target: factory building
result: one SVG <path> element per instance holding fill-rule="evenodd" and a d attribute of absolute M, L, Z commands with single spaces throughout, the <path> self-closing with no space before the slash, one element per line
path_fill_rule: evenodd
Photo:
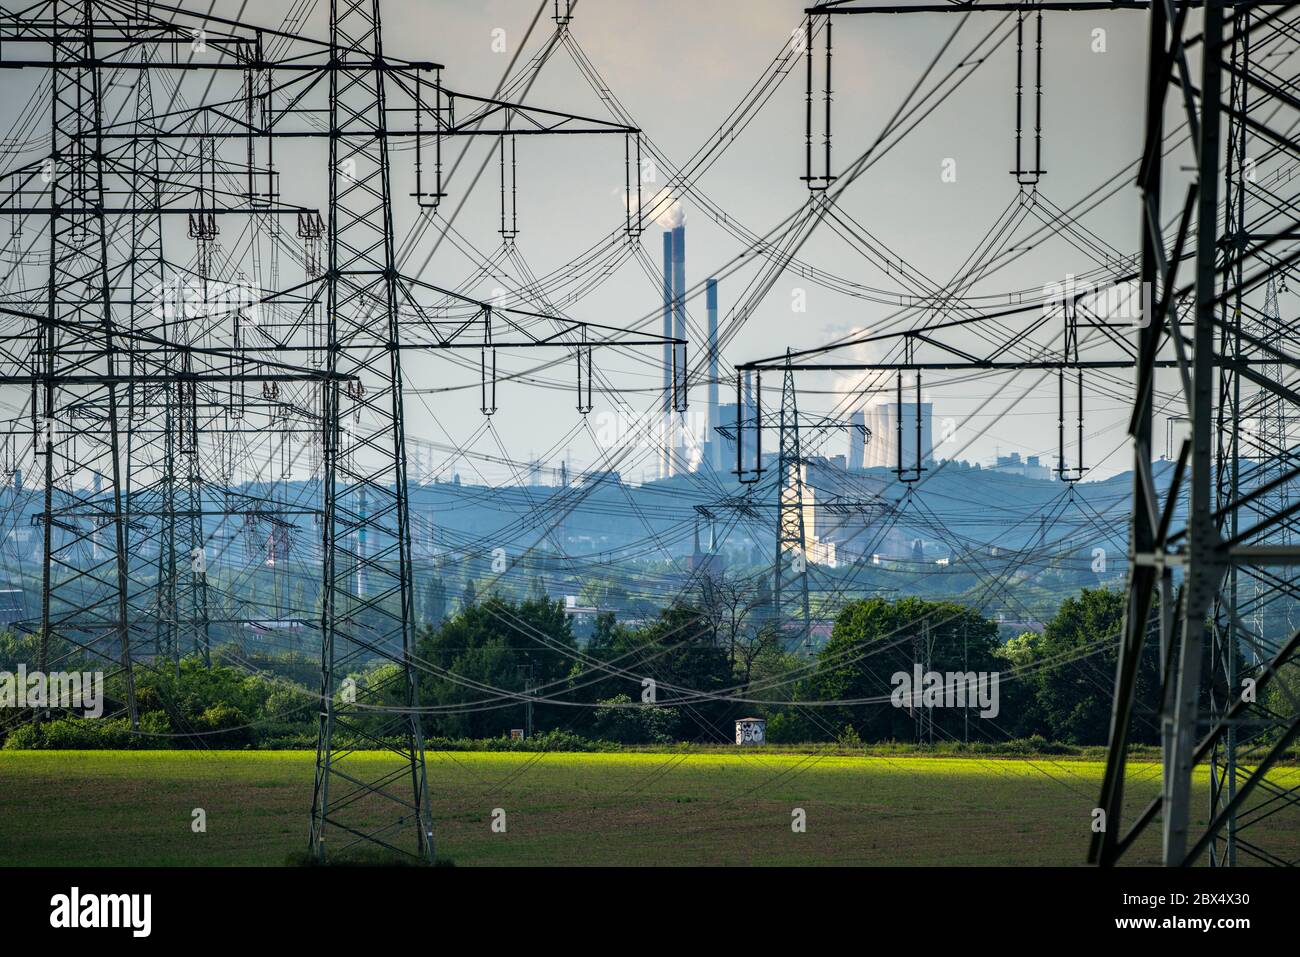
<path fill-rule="evenodd" d="M 900 461 L 900 438 L 902 469 L 915 470 L 918 465 L 918 403 L 911 403 L 881 402 L 864 408 L 864 417 L 872 439 L 863 449 L 864 468 L 883 467 L 898 469 Z M 934 462 L 934 450 L 932 424 L 933 408 L 932 403 L 921 403 L 919 407 L 920 445 L 919 465 L 929 468 Z"/>
<path fill-rule="evenodd" d="M 1052 480 L 1054 476 L 1052 469 L 1048 466 L 1042 463 L 1039 456 L 1033 454 L 1023 459 L 1019 452 L 1012 452 L 1008 455 L 997 455 L 988 467 L 992 470 L 1001 473 L 1042 481 Z"/>
<path fill-rule="evenodd" d="M 835 567 L 869 559 L 874 553 L 888 556 L 903 555 L 910 552 L 911 539 L 884 519 L 884 512 L 893 504 L 893 476 L 865 475 L 848 468 L 844 456 L 812 456 L 802 467 L 806 559 L 812 565 Z"/>

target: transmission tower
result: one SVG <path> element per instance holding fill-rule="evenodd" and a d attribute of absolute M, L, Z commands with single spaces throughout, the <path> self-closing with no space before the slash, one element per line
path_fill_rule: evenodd
<path fill-rule="evenodd" d="M 995 311 L 969 308 L 956 323 L 941 320 L 904 332 L 877 334 L 784 356 L 785 368 L 812 373 L 1037 370 L 1077 376 L 1082 420 L 1086 372 L 1133 368 L 1136 378 L 1130 432 L 1134 453 L 1134 482 L 1127 605 L 1119 652 L 1107 766 L 1089 860 L 1114 864 L 1151 821 L 1161 819 L 1164 862 L 1231 864 L 1242 851 L 1267 864 L 1288 862 L 1267 844 L 1267 828 L 1279 813 L 1300 807 L 1300 790 L 1274 773 L 1276 764 L 1300 733 L 1300 704 L 1287 676 L 1295 669 L 1300 632 L 1254 635 L 1249 608 L 1293 599 L 1289 570 L 1300 558 L 1291 530 L 1300 505 L 1288 487 L 1300 477 L 1288 429 L 1298 397 L 1280 373 L 1296 363 L 1286 320 L 1277 339 L 1242 318 L 1253 312 L 1269 322 L 1270 279 L 1279 284 L 1300 259 L 1293 173 L 1300 147 L 1289 133 L 1300 120 L 1300 103 L 1287 91 L 1292 83 L 1259 66 L 1263 48 L 1276 52 L 1295 38 L 1293 4 L 1145 3 L 1085 4 L 1049 1 L 1030 5 L 1036 13 L 1079 10 L 1145 11 L 1150 23 L 1145 139 L 1139 174 L 1142 248 L 1133 273 L 1124 261 L 1101 285 Z M 1163 750 L 1161 794 L 1125 828 L 1124 783 L 1139 669 L 1146 647 L 1158 644 L 1163 696 L 1157 707 Z M 1193 433 L 1180 451 L 1164 492 L 1152 472 L 1152 419 L 1158 371 L 1173 370 Z M 1195 174 L 1171 232 L 1161 215 L 1166 105 L 1171 98 L 1183 110 L 1196 156 Z M 852 3 L 819 3 L 809 17 L 885 13 L 1022 13 L 1023 4 L 895 6 Z M 805 179 L 831 203 L 852 180 L 829 167 L 830 83 L 826 72 L 826 160 L 817 174 L 809 155 Z M 903 360 L 859 363 L 815 361 L 825 352 L 851 345 L 902 346 Z M 1141 314 L 1119 323 L 1096 305 L 1093 293 L 1140 289 Z M 975 326 L 992 320 L 1010 324 L 981 355 L 947 335 L 953 325 Z M 1207 825 L 1192 827 L 1191 786 L 1198 767 L 1211 770 L 1211 807 Z M 1066 346 L 1031 342 L 1039 322 L 1060 317 Z M 736 367 L 756 375 L 783 362 L 775 356 Z M 1063 480 L 1083 473 L 1082 462 L 1067 472 L 1063 428 L 1059 460 Z M 1243 412 L 1253 406 L 1263 414 L 1254 436 Z M 1243 574 L 1260 583 L 1258 600 L 1253 589 L 1238 587 Z M 1183 261 L 1193 263 L 1193 280 L 1179 284 Z M 1193 10 L 1205 21 L 1199 33 L 1187 29 Z M 1221 226 L 1219 176 L 1227 183 Z M 1190 52 L 1200 54 L 1199 76 L 1192 75 Z M 1227 125 L 1227 164 L 1218 166 Z M 1225 75 L 1235 83 L 1224 106 Z M 1242 835 L 1248 826 L 1260 833 L 1248 842 Z M 812 127 L 810 65 L 808 137 Z M 1244 148 L 1247 129 L 1258 148 Z M 1065 420 L 1063 386 L 1058 421 Z M 1119 339 L 1126 325 L 1134 343 Z"/>
<path fill-rule="evenodd" d="M 331 6 L 330 41 L 337 68 L 329 70 L 330 102 L 327 312 L 331 319 L 326 353 L 330 371 L 350 373 L 358 383 L 346 390 L 330 387 L 325 394 L 324 488 L 324 587 L 321 627 L 323 637 L 320 723 L 311 842 L 317 855 L 324 857 L 328 826 L 344 834 L 364 833 L 364 825 L 350 824 L 343 814 L 363 815 L 373 811 L 368 795 L 396 804 L 396 819 L 369 830 L 368 839 L 392 847 L 393 834 L 414 829 L 418 856 L 433 861 L 433 837 L 421 727 L 413 710 L 417 699 L 411 659 L 414 643 L 409 519 L 406 481 L 401 362 L 387 133 L 386 92 L 378 1 Z M 395 665 L 381 685 L 364 689 L 374 700 L 395 702 L 399 707 L 373 732 L 357 719 L 358 696 L 338 698 L 338 680 L 377 658 Z M 380 742 L 395 738 L 400 768 L 360 777 L 343 761 L 349 751 L 334 740 L 342 732 Z M 368 556 L 360 548 L 368 528 L 384 534 L 387 542 Z M 373 587 L 357 588 L 363 576 Z M 347 790 L 330 795 L 335 783 Z"/>
<path fill-rule="evenodd" d="M 0 373 L 0 383 L 32 387 L 30 431 L 36 456 L 44 460 L 42 607 L 40 621 L 26 626 L 40 634 L 39 666 L 109 665 L 109 676 L 121 674 L 123 711 L 135 721 L 134 671 L 180 656 L 176 521 L 188 511 L 177 507 L 176 472 L 186 434 L 196 434 L 199 395 L 211 384 L 250 379 L 304 380 L 320 376 L 287 363 L 235 357 L 230 341 L 198 341 L 165 301 L 162 214 L 187 212 L 191 178 L 161 143 L 181 135 L 175 112 L 164 122 L 153 116 L 151 73 L 190 67 L 177 54 L 190 46 L 188 31 L 133 8 L 84 0 L 46 3 L 18 14 L 0 13 L 4 65 L 49 71 L 51 87 L 51 153 L 9 172 L 0 208 L 19 228 L 31 216 L 46 222 L 51 254 L 47 301 L 28 310 L 5 310 L 36 330 L 17 330 Z M 106 82 L 105 76 L 130 75 L 135 83 Z M 235 42 L 214 32 L 213 44 Z M 126 252 L 115 245 L 125 235 Z"/>
<path fill-rule="evenodd" d="M 44 383 L 33 405 L 37 421 L 36 453 L 43 458 L 45 497 L 42 519 L 45 538 L 39 669 L 46 672 L 51 638 L 55 636 L 97 656 L 114 660 L 122 673 L 131 725 L 137 726 L 132 658 L 133 630 L 128 614 L 127 531 L 123 516 L 118 366 L 122 363 L 110 287 L 104 181 L 100 75 L 97 67 L 91 3 L 51 4 L 52 109 L 51 122 L 48 313 L 39 326 L 35 357 Z"/>
<path fill-rule="evenodd" d="M 44 465 L 44 551 L 40 668 L 56 647 L 116 662 L 126 684 L 125 705 L 135 721 L 132 672 L 196 651 L 211 660 L 210 623 L 245 627 L 260 617 L 252 600 L 220 591 L 212 604 L 206 520 L 240 519 L 254 537 L 269 526 L 266 548 L 275 565 L 288 554 L 294 510 L 270 495 L 231 488 L 257 446 L 284 479 L 288 443 L 297 429 L 320 437 L 323 512 L 321 718 L 310 847 L 321 856 L 330 833 L 333 851 L 375 844 L 433 859 L 421 733 L 413 710 L 411 550 L 402 397 L 402 350 L 472 349 L 483 355 L 483 390 L 495 394 L 497 350 L 558 347 L 577 357 L 580 409 L 590 408 L 593 348 L 661 346 L 664 340 L 555 316 L 493 307 L 398 272 L 394 245 L 389 150 L 393 136 L 415 146 L 416 203 L 434 208 L 442 194 L 441 143 L 445 137 L 597 133 L 637 137 L 632 127 L 448 91 L 435 64 L 392 59 L 381 50 L 378 0 L 331 7 L 329 42 L 186 10 L 92 0 L 51 0 L 17 14 L 0 12 L 0 63 L 49 71 L 53 79 L 52 155 L 10 174 L 0 212 L 48 216 L 51 269 L 45 306 L 5 312 L 33 326 L 31 357 L 7 351 L 0 384 L 33 388 L 32 431 Z M 272 158 L 277 139 L 327 139 L 330 183 L 327 225 L 313 210 L 280 202 Z M 271 235 L 271 290 L 261 283 L 258 239 L 252 245 L 257 309 L 264 306 L 274 321 L 257 323 L 246 298 L 223 302 L 239 273 L 217 242 L 223 215 L 247 216 L 255 235 Z M 165 291 L 182 269 L 163 255 L 166 216 L 186 215 L 199 310 L 171 312 Z M 278 290 L 278 215 L 298 216 L 307 282 Z M 156 110 L 150 77 L 208 73 L 205 101 Z M 402 755 L 399 773 L 377 772 L 353 756 L 358 736 Z M 130 99 L 106 121 L 104 79 L 111 71 L 132 77 Z M 129 251 L 110 250 L 108 219 L 124 222 Z M 379 676 L 352 695 L 343 679 L 363 668 Z M 308 390 L 304 402 L 280 389 L 295 382 Z M 117 287 L 130 290 L 129 310 L 112 299 Z M 432 143 L 432 175 L 420 176 Z"/>
<path fill-rule="evenodd" d="M 132 557 L 157 553 L 157 573 L 152 582 L 141 575 L 133 576 L 129 615 L 132 622 L 154 620 L 154 655 L 179 667 L 180 656 L 176 521 L 178 389 L 174 351 L 164 347 L 154 383 L 130 383 L 128 392 L 125 502 L 131 542 L 128 552 Z M 135 208 L 130 218 L 131 331 L 159 333 L 164 341 L 171 341 L 173 316 L 157 316 L 156 303 L 166 280 L 161 207 L 162 193 L 157 174 L 160 164 L 160 144 L 147 127 L 154 113 L 149 46 L 140 48 L 140 68 L 135 86 L 134 114 L 141 119 L 141 134 L 132 143 L 133 182 L 131 196 Z M 136 362 L 136 350 L 130 352 L 132 364 Z"/>
<path fill-rule="evenodd" d="M 1259 336 L 1243 318 L 1262 293 L 1269 312 L 1270 284 L 1297 260 L 1292 241 L 1300 229 L 1293 199 L 1259 194 L 1258 187 L 1280 187 L 1257 177 L 1245 127 L 1265 159 L 1289 170 L 1300 149 L 1286 134 L 1297 118 L 1297 103 L 1257 66 L 1257 50 L 1294 32 L 1287 4 L 1231 5 L 1215 0 L 1204 4 L 1202 30 L 1188 36 L 1188 4 L 1151 5 L 1145 145 L 1139 183 L 1143 194 L 1141 279 L 1152 292 L 1139 334 L 1137 394 L 1130 428 L 1136 456 L 1128 602 L 1118 664 L 1108 761 L 1100 803 L 1106 828 L 1094 835 L 1090 860 L 1114 863 L 1153 820 L 1160 817 L 1164 863 L 1233 865 L 1244 852 L 1260 863 L 1288 863 L 1269 843 L 1267 826 L 1300 806 L 1295 785 L 1276 777 L 1275 766 L 1300 731 L 1300 708 L 1287 684 L 1300 636 L 1254 634 L 1249 606 L 1272 602 L 1241 585 L 1253 578 L 1288 596 L 1287 571 L 1300 557 L 1287 531 L 1296 505 L 1274 511 L 1261 503 L 1298 477 L 1285 427 L 1295 395 L 1278 374 L 1295 361 L 1276 338 Z M 1125 829 L 1123 797 L 1129 733 L 1140 661 L 1153 631 L 1158 635 L 1163 695 L 1158 707 L 1163 743 L 1161 794 Z M 1150 462 L 1154 354 L 1166 336 L 1178 347 L 1180 395 L 1192 425 L 1163 501 L 1155 493 Z M 1188 189 L 1172 251 L 1159 231 L 1166 99 L 1172 85 L 1195 137 L 1196 178 Z M 1204 826 L 1192 808 L 1193 782 L 1200 767 L 1210 768 L 1210 808 Z M 1243 415 L 1243 384 L 1268 395 L 1254 400 L 1264 416 L 1253 437 Z M 1192 284 L 1178 286 L 1178 268 L 1187 243 L 1194 243 Z M 1193 77 L 1186 55 L 1194 49 L 1201 55 L 1200 76 Z M 1244 447 L 1273 479 L 1253 475 Z M 1183 495 L 1188 505 L 1185 525 L 1175 518 Z M 1221 174 L 1227 215 L 1218 215 Z M 1225 74 L 1231 84 L 1227 106 L 1223 101 Z M 1189 303 L 1185 320 L 1175 304 Z M 1224 140 L 1227 147 L 1223 171 L 1219 166 Z M 1157 591 L 1160 611 L 1151 625 Z"/>
<path fill-rule="evenodd" d="M 1254 544 L 1284 547 L 1292 544 L 1291 473 L 1298 461 L 1290 437 L 1290 402 L 1277 391 L 1287 387 L 1286 351 L 1290 345 L 1279 306 L 1277 276 L 1269 272 L 1264 278 L 1262 308 L 1247 291 L 1246 270 L 1256 225 L 1252 218 L 1261 202 L 1269 205 L 1282 201 L 1267 182 L 1256 181 L 1254 155 L 1264 144 L 1252 134 L 1247 116 L 1254 105 L 1252 91 L 1253 10 L 1243 6 L 1232 13 L 1230 47 L 1225 60 L 1229 93 L 1226 126 L 1224 249 L 1220 269 L 1227 314 L 1218 331 L 1219 353 L 1238 360 L 1254 358 L 1253 377 L 1229 366 L 1220 375 L 1214 470 L 1217 530 L 1222 537 L 1233 538 L 1247 528 L 1259 529 Z M 1276 649 L 1294 628 L 1291 620 L 1297 593 L 1290 568 L 1231 563 L 1215 601 L 1209 675 L 1210 714 L 1223 719 L 1241 692 L 1242 681 L 1257 682 L 1270 648 Z M 1240 813 L 1236 789 L 1247 780 L 1242 761 L 1251 763 L 1261 745 L 1277 734 L 1276 715 L 1230 721 L 1210 751 L 1211 816 L 1221 816 L 1222 828 L 1208 848 L 1208 861 L 1215 866 L 1237 865 L 1240 850 L 1257 859 L 1266 852 L 1254 833 L 1241 833 L 1258 815 Z M 1296 803 L 1285 792 L 1270 795 L 1269 803 L 1278 807 Z M 1245 490 L 1255 493 L 1235 506 Z"/>
<path fill-rule="evenodd" d="M 428 786 L 412 662 L 414 618 L 401 356 L 414 327 L 429 325 L 408 308 L 435 287 L 399 273 L 392 230 L 387 71 L 382 50 L 379 0 L 332 7 L 330 27 L 330 192 L 327 237 L 328 368 L 356 385 L 327 388 L 324 411 L 324 599 L 322 605 L 321 711 L 311 837 L 312 852 L 323 858 L 328 829 L 335 828 L 349 847 L 363 840 L 401 851 L 396 835 L 415 833 L 415 854 L 428 862 L 434 859 L 433 830 L 428 814 Z M 496 350 L 552 344 L 569 346 L 577 357 L 579 402 L 591 393 L 591 349 L 609 341 L 589 334 L 590 324 L 569 323 L 567 332 L 544 340 L 531 336 L 516 342 L 493 331 L 494 315 L 508 333 L 521 327 L 507 312 L 476 303 L 481 312 L 484 413 L 495 410 Z M 452 113 L 435 86 L 432 109 L 420 102 L 417 83 L 416 120 L 427 109 L 433 116 L 435 135 L 506 135 L 519 108 L 489 110 L 503 115 L 502 128 L 453 127 Z M 341 733 L 392 749 L 396 739 L 400 768 L 377 773 L 355 759 L 354 745 L 337 741 Z M 386 679 L 342 695 L 339 684 L 351 672 L 374 660 L 392 664 Z M 534 134 L 570 125 L 571 116 L 551 112 L 527 129 Z M 376 727 L 360 720 L 377 701 L 388 705 L 388 718 Z M 623 126 L 587 123 L 587 132 L 636 133 Z M 372 822 L 376 806 L 388 806 L 396 815 L 376 827 Z M 443 336 L 427 347 L 456 348 L 456 343 Z M 656 338 L 635 344 L 660 346 L 664 340 Z"/>
<path fill-rule="evenodd" d="M 793 371 L 788 358 L 783 380 L 779 434 L 777 503 L 778 509 L 776 548 L 773 570 L 773 600 L 778 626 L 786 636 L 789 646 L 806 655 L 810 650 L 810 621 L 805 518 L 805 461 L 801 452 L 796 390 Z"/>

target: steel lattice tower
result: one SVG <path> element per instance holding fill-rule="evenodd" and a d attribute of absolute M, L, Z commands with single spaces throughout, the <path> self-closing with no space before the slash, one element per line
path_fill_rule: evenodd
<path fill-rule="evenodd" d="M 44 553 L 40 669 L 47 670 L 49 646 L 66 641 L 84 652 L 116 662 L 123 675 L 129 717 L 135 726 L 131 625 L 128 618 L 127 532 L 123 519 L 118 376 L 120 360 L 110 286 L 104 184 L 100 73 L 96 63 L 92 2 L 53 2 L 52 77 L 48 314 L 41 326 L 35 355 L 45 383 L 35 401 L 37 452 L 44 460 Z"/>
<path fill-rule="evenodd" d="M 1284 131 L 1293 127 L 1300 105 L 1254 62 L 1261 41 L 1287 36 L 1294 27 L 1285 4 L 1232 5 L 1213 0 L 1202 5 L 1202 32 L 1188 37 L 1188 4 L 1151 5 L 1145 145 L 1139 181 L 1143 196 L 1141 278 L 1149 294 L 1138 336 L 1136 399 L 1130 427 L 1136 456 L 1127 617 L 1120 647 L 1107 768 L 1100 801 L 1106 827 L 1095 833 L 1089 859 L 1113 864 L 1151 822 L 1160 817 L 1164 863 L 1233 865 L 1244 852 L 1260 863 L 1287 864 L 1254 826 L 1300 808 L 1298 788 L 1271 772 L 1300 730 L 1300 711 L 1283 675 L 1294 668 L 1300 635 L 1256 634 L 1251 608 L 1290 594 L 1289 568 L 1300 561 L 1288 530 L 1298 506 L 1274 498 L 1300 477 L 1285 429 L 1297 397 L 1278 372 L 1293 363 L 1289 336 L 1262 335 L 1245 314 L 1261 312 L 1268 323 L 1270 286 L 1300 255 L 1275 249 L 1300 231 L 1293 199 L 1263 195 L 1246 140 L 1247 127 L 1269 161 L 1294 160 L 1299 147 Z M 1125 769 L 1139 665 L 1153 632 L 1158 635 L 1163 695 L 1158 705 L 1163 754 L 1161 794 L 1126 829 L 1123 825 Z M 1150 462 L 1154 357 L 1167 336 L 1177 349 L 1180 389 L 1191 424 L 1165 495 L 1157 495 Z M 1166 98 L 1180 104 L 1195 135 L 1196 178 L 1188 189 L 1172 249 L 1159 232 Z M 1204 826 L 1192 816 L 1192 785 L 1199 768 L 1209 768 L 1210 813 Z M 1178 286 L 1180 264 L 1188 247 L 1195 272 L 1190 285 Z M 1200 75 L 1193 78 L 1186 53 L 1194 46 L 1201 57 Z M 1256 429 L 1247 422 L 1247 409 L 1262 416 Z M 1269 597 L 1255 596 L 1253 581 L 1266 585 Z M 1221 174 L 1226 215 L 1219 217 Z M 1186 495 L 1186 522 L 1175 517 Z"/>
<path fill-rule="evenodd" d="M 414 833 L 417 855 L 432 862 L 434 851 L 421 727 L 413 711 L 395 711 L 376 733 L 358 723 L 359 705 L 386 700 L 411 708 L 417 703 L 411 656 L 414 641 L 409 523 L 397 298 L 379 0 L 333 0 L 329 19 L 334 68 L 330 72 L 330 191 L 327 242 L 328 368 L 355 378 L 359 385 L 342 391 L 335 382 L 325 394 L 324 487 L 324 579 L 321 711 L 311 838 L 315 852 L 323 857 L 329 827 L 346 836 L 366 831 L 371 839 L 395 849 L 403 833 Z M 368 769 L 354 771 L 335 739 L 341 730 L 378 741 L 395 734 L 401 742 L 398 768 L 377 778 Z M 384 683 L 340 696 L 341 676 L 375 658 L 395 665 Z M 361 533 L 368 528 L 384 535 L 370 554 L 361 555 Z M 346 817 L 376 810 L 389 816 L 379 823 L 354 824 Z M 364 574 L 364 593 L 357 586 Z"/>
<path fill-rule="evenodd" d="M 130 538 L 129 554 L 135 557 L 129 611 L 132 620 L 154 620 L 153 648 L 155 656 L 179 663 L 175 511 L 176 507 L 175 432 L 177 384 L 173 376 L 174 355 L 168 348 L 161 353 L 156 371 L 155 382 L 129 384 L 126 439 L 126 515 Z M 170 317 L 156 306 L 166 278 L 161 207 L 162 193 L 156 171 L 160 165 L 160 143 L 147 129 L 154 114 L 150 61 L 152 52 L 147 45 L 140 50 L 140 65 L 134 91 L 135 115 L 143 128 L 131 145 L 133 173 L 130 239 L 131 332 L 146 331 L 171 340 Z M 138 560 L 156 555 L 156 574 L 152 575 Z M 130 361 L 137 362 L 133 349 Z"/>
<path fill-rule="evenodd" d="M 810 618 L 807 565 L 808 561 L 805 519 L 805 462 L 801 449 L 794 375 L 788 360 L 784 373 L 779 427 L 778 478 L 777 486 L 778 510 L 776 550 L 773 571 L 773 601 L 779 627 L 787 637 L 789 645 L 805 654 L 809 652 Z"/>
<path fill-rule="evenodd" d="M 51 258 L 45 307 L 6 311 L 34 328 L 29 356 L 7 351 L 0 383 L 33 389 L 32 427 L 44 466 L 44 545 L 40 667 L 84 656 L 115 662 L 123 674 L 125 704 L 134 722 L 133 668 L 172 667 L 191 650 L 209 656 L 205 518 L 242 517 L 256 549 L 261 523 L 269 523 L 270 554 L 277 563 L 288 553 L 289 529 L 279 498 L 232 488 L 238 460 L 259 440 L 284 468 L 290 415 L 319 437 L 323 505 L 321 711 L 310 848 L 319 855 L 369 843 L 434 859 L 412 663 L 413 613 L 401 350 L 471 349 L 483 354 L 483 393 L 495 392 L 497 349 L 560 348 L 577 358 L 580 412 L 590 408 L 595 347 L 663 347 L 663 339 L 537 312 L 502 309 L 397 273 L 388 146 L 394 134 L 415 145 L 418 202 L 435 206 L 441 194 L 441 141 L 448 136 L 595 133 L 637 136 L 632 127 L 445 90 L 433 64 L 386 58 L 381 48 L 379 0 L 332 4 L 329 43 L 181 9 L 163 19 L 145 6 L 51 0 L 19 14 L 0 14 L 5 66 L 48 70 L 54 81 L 48 195 L 27 186 L 41 170 L 22 166 L 0 212 L 48 216 Z M 286 290 L 257 288 L 274 321 L 254 328 L 243 304 L 221 307 L 234 267 L 216 253 L 217 221 L 234 212 L 279 236 L 274 216 L 297 215 L 306 249 L 306 282 Z M 278 136 L 328 140 L 329 209 L 327 226 L 313 209 L 279 203 L 270 151 Z M 158 292 L 183 271 L 163 255 L 168 214 L 189 216 L 202 309 L 194 316 Z M 208 102 L 155 113 L 151 74 L 191 70 L 234 79 Z M 130 101 L 106 123 L 101 74 L 126 67 Z M 217 595 L 224 627 L 248 625 L 257 605 L 220 584 Z M 397 772 L 373 772 L 353 754 L 359 737 L 402 758 Z M 434 143 L 430 189 L 420 186 L 421 155 Z M 372 678 L 353 695 L 344 679 L 365 669 Z M 307 395 L 280 397 L 280 383 L 303 383 Z M 389 112 L 415 121 L 392 131 Z M 114 303 L 113 290 L 127 290 L 129 309 Z M 326 129 L 315 122 L 322 104 L 329 110 Z M 110 234 L 130 242 L 126 252 L 109 243 Z M 457 119 L 456 96 L 471 104 Z M 274 247 L 270 280 L 279 282 Z M 388 106 L 394 88 L 405 103 Z"/>

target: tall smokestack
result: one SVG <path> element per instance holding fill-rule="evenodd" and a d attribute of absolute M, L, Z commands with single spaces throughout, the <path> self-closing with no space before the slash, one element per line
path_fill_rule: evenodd
<path fill-rule="evenodd" d="M 663 281 L 662 288 L 663 300 L 662 333 L 665 341 L 663 347 L 663 385 L 664 393 L 662 423 L 662 443 L 660 477 L 667 478 L 670 474 L 670 419 L 672 404 L 672 347 L 668 341 L 672 336 L 673 322 L 673 256 L 674 246 L 672 229 L 665 229 L 663 233 Z"/>
<path fill-rule="evenodd" d="M 715 471 L 720 471 L 723 466 L 723 449 L 717 429 L 720 424 L 719 395 L 718 311 L 716 278 L 709 277 L 706 281 L 707 339 L 708 356 L 707 423 L 706 447 L 710 454 L 710 464 Z"/>
<path fill-rule="evenodd" d="M 674 335 L 681 340 L 686 338 L 685 288 L 685 228 L 683 224 L 674 227 L 672 231 L 672 262 Z"/>
<path fill-rule="evenodd" d="M 675 339 L 686 340 L 685 278 L 685 228 L 682 222 L 672 229 L 673 245 L 673 289 L 674 297 L 673 314 Z M 684 458 L 685 426 L 680 413 L 673 413 L 673 426 L 672 445 Z M 686 375 L 684 364 L 684 348 L 675 345 L 678 366 L 677 370 L 678 382 L 684 383 Z"/>
<path fill-rule="evenodd" d="M 759 463 L 756 457 L 757 446 L 755 442 L 757 431 L 754 427 L 755 414 L 751 370 L 746 369 L 743 374 L 743 394 L 738 412 L 737 441 L 739 445 L 742 467 L 747 471 L 754 469 Z M 749 436 L 749 442 L 742 441 L 745 436 Z M 744 426 L 739 425 L 743 422 Z"/>

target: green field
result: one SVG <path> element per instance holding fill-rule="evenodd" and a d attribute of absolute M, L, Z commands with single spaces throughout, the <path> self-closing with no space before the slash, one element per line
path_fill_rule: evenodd
<path fill-rule="evenodd" d="M 563 864 L 725 865 L 808 864 L 901 865 L 1075 865 L 1083 861 L 1102 768 L 1100 762 L 1052 758 L 851 757 L 782 753 L 429 753 L 430 787 L 438 853 L 458 866 Z M 0 865 L 278 865 L 305 849 L 314 760 L 312 752 L 0 752 Z M 1154 794 L 1157 765 L 1134 764 L 1127 792 L 1135 809 Z M 1156 863 L 1155 830 L 1128 859 L 1130 863 Z M 207 812 L 207 833 L 191 832 L 191 811 L 198 806 Z M 495 807 L 506 810 L 507 833 L 492 833 L 489 820 Z M 807 833 L 792 833 L 791 812 L 799 806 L 807 813 Z M 361 756 L 378 769 L 391 758 L 377 752 Z M 1300 833 L 1282 836 L 1300 847 Z"/>

